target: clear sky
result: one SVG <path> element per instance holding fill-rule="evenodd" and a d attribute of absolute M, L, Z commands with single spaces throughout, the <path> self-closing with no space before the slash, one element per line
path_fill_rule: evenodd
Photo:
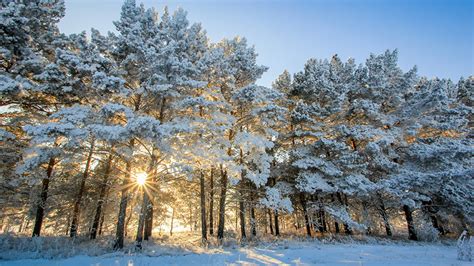
<path fill-rule="evenodd" d="M 336 53 L 344 60 L 350 57 L 355 58 L 357 63 L 363 63 L 370 53 L 380 53 L 387 49 L 398 48 L 400 65 L 405 71 L 417 64 L 420 75 L 431 77 L 435 76 L 449 78 L 457 81 L 460 76 L 474 75 L 474 17 L 474 0 L 317 0 L 311 1 L 271 0 L 193 0 L 168 1 L 152 0 L 137 0 L 137 3 L 143 2 L 147 8 L 154 7 L 160 12 L 166 4 L 172 10 L 179 6 L 188 11 L 188 19 L 192 22 L 201 22 L 211 40 L 217 41 L 223 38 L 231 38 L 237 35 L 246 37 L 259 53 L 258 62 L 271 68 L 257 83 L 269 86 L 276 77 L 285 69 L 293 73 L 302 69 L 308 58 L 329 58 Z M 112 22 L 120 17 L 121 0 L 66 0 L 66 15 L 58 26 L 65 34 L 76 33 L 94 27 L 102 32 L 115 31 Z"/>

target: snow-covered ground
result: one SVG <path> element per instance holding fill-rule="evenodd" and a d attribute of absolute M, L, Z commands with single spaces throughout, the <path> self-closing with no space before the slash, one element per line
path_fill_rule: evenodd
<path fill-rule="evenodd" d="M 217 248 L 201 249 L 200 251 L 186 252 L 175 250 L 164 251 L 162 246 L 150 246 L 142 254 L 138 253 L 113 253 L 97 256 L 88 256 L 80 255 L 62 259 L 24 259 L 0 261 L 0 265 L 11 266 L 66 265 L 68 266 L 83 265 L 103 266 L 108 265 L 116 266 L 121 265 L 133 266 L 160 265 L 382 265 L 386 266 L 393 265 L 474 265 L 474 263 L 457 261 L 456 246 L 437 244 L 397 244 L 393 243 L 387 244 L 325 244 L 318 242 L 287 242 L 283 244 L 260 244 L 255 247 L 230 247 L 221 249 Z"/>

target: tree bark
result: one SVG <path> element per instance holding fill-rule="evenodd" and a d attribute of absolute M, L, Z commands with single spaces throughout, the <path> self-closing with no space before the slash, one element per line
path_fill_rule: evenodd
<path fill-rule="evenodd" d="M 318 231 L 322 233 L 326 232 L 325 231 L 325 227 L 324 214 L 324 209 L 323 211 L 321 205 L 320 208 L 317 213 L 318 223 Z"/>
<path fill-rule="evenodd" d="M 213 219 L 214 197 L 214 186 L 213 173 L 214 173 L 213 169 L 211 169 L 210 178 L 210 193 L 209 216 L 209 234 L 212 236 L 214 232 L 213 227 L 214 223 Z"/>
<path fill-rule="evenodd" d="M 127 161 L 126 166 L 127 175 L 124 179 L 122 185 L 121 197 L 116 232 L 116 237 L 114 245 L 114 249 L 122 249 L 124 244 L 125 224 L 126 211 L 127 207 L 128 199 L 128 185 L 132 178 L 132 167 L 131 163 L 132 159 L 130 157 Z M 129 146 L 133 151 L 134 144 L 134 140 L 132 139 Z"/>
<path fill-rule="evenodd" d="M 311 237 L 311 231 L 309 218 L 308 214 L 307 209 L 306 199 L 304 193 L 300 193 L 300 202 L 302 206 L 305 223 L 306 231 L 308 237 Z"/>
<path fill-rule="evenodd" d="M 407 223 L 409 238 L 411 240 L 417 241 L 418 239 L 415 229 L 412 213 L 413 212 L 409 206 L 405 205 L 404 204 L 403 208 L 405 215 L 405 216 Z"/>
<path fill-rule="evenodd" d="M 145 219 L 144 232 L 144 240 L 148 240 L 150 239 L 152 235 L 153 225 L 153 217 L 154 213 L 153 208 L 154 205 L 150 198 L 150 200 L 148 201 L 148 205 L 146 209 Z"/>
<path fill-rule="evenodd" d="M 143 188 L 143 203 L 141 207 L 141 211 L 139 215 L 139 219 L 138 223 L 136 239 L 136 246 L 138 249 L 142 249 L 143 234 L 144 228 L 144 224 L 146 212 L 149 202 L 149 198 L 147 193 L 144 187 Z"/>
<path fill-rule="evenodd" d="M 241 187 L 240 193 L 239 206 L 239 215 L 240 223 L 241 239 L 243 242 L 246 238 L 245 219 L 245 215 L 244 198 L 243 186 L 241 182 L 240 188 Z M 240 181 L 243 182 L 243 181 L 244 180 Z"/>
<path fill-rule="evenodd" d="M 335 220 L 334 223 L 335 228 L 335 232 L 336 234 L 340 233 L 339 223 Z M 332 194 L 331 195 L 332 202 L 336 201 L 335 200 L 334 193 Z"/>
<path fill-rule="evenodd" d="M 279 223 L 279 218 L 278 220 L 279 215 L 278 214 L 278 210 L 275 210 L 274 214 L 275 224 L 275 236 L 280 236 Z"/>
<path fill-rule="evenodd" d="M 149 197 L 152 195 L 148 195 L 148 200 L 145 211 L 144 218 L 144 240 L 149 240 L 152 234 L 153 224 L 153 207 L 154 207 L 152 198 Z M 153 182 L 149 185 L 151 186 L 152 184 L 156 179 L 156 161 L 157 159 L 155 153 L 157 148 L 153 148 L 150 162 L 147 170 L 148 178 Z M 144 185 L 144 191 L 146 188 L 147 184 Z"/>
<path fill-rule="evenodd" d="M 147 215 L 153 216 L 151 209 L 154 207 L 151 205 L 150 196 L 147 190 L 148 183 L 146 182 L 140 187 L 143 191 L 143 200 L 137 230 L 136 243 L 136 247 L 140 249 L 142 248 L 141 244 L 143 239 L 148 240 L 149 236 L 147 235 L 146 230 L 151 230 L 152 225 L 145 229 L 146 225 L 145 226 L 145 221 L 149 219 Z M 149 179 L 153 179 L 155 173 L 154 169 L 155 169 L 156 160 L 155 153 L 155 149 L 153 149 L 148 167 L 146 173 Z"/>
<path fill-rule="evenodd" d="M 40 236 L 42 226 L 44 217 L 45 204 L 48 196 L 48 191 L 50 179 L 52 175 L 53 170 L 55 163 L 56 163 L 54 158 L 50 158 L 47 169 L 47 177 L 42 180 L 42 187 L 40 197 L 40 201 L 37 205 L 37 207 L 34 227 L 32 236 L 34 237 L 36 236 Z"/>
<path fill-rule="evenodd" d="M 388 236 L 392 236 L 392 232 L 390 223 L 389 222 L 389 218 L 387 213 L 386 208 L 383 201 L 381 197 L 379 195 L 379 207 L 378 209 L 381 216 L 384 222 L 385 229 L 387 237 Z"/>
<path fill-rule="evenodd" d="M 227 172 L 223 170 L 223 166 L 222 165 L 220 166 L 221 170 L 221 178 L 220 183 L 221 187 L 219 203 L 219 213 L 218 230 L 217 237 L 220 241 L 223 239 L 224 235 L 225 215 L 225 204 L 226 200 L 227 182 Z"/>
<path fill-rule="evenodd" d="M 201 214 L 201 230 L 202 238 L 201 240 L 203 244 L 207 243 L 207 239 L 206 214 L 206 208 L 205 189 L 205 185 L 204 174 L 202 170 L 201 169 L 200 176 L 200 194 Z"/>
<path fill-rule="evenodd" d="M 250 224 L 252 235 L 253 236 L 255 237 L 256 235 L 256 224 L 255 209 L 253 205 L 253 198 L 252 200 L 252 205 L 250 209 Z"/>
<path fill-rule="evenodd" d="M 107 189 L 107 184 L 111 169 L 112 159 L 112 152 L 110 152 L 107 161 L 102 184 L 100 189 L 99 200 L 98 200 L 94 218 L 90 234 L 90 239 L 96 239 L 97 234 L 97 230 L 99 225 L 100 218 L 102 214 L 102 207 L 104 203 L 106 193 Z"/>
<path fill-rule="evenodd" d="M 274 235 L 273 224 L 272 217 L 270 209 L 267 210 L 269 218 L 269 223 L 270 231 L 271 235 Z"/>
<path fill-rule="evenodd" d="M 323 232 L 327 232 L 328 231 L 327 226 L 326 217 L 326 213 L 324 209 L 322 207 L 320 210 L 320 214 L 322 218 L 323 228 Z"/>
<path fill-rule="evenodd" d="M 98 235 L 101 236 L 103 231 L 103 226 L 105 218 L 104 212 L 103 211 L 100 219 L 100 222 L 98 231 Z"/>
<path fill-rule="evenodd" d="M 335 233 L 338 233 L 336 234 L 340 233 L 339 224 L 336 220 L 334 223 L 335 229 Z"/>
<path fill-rule="evenodd" d="M 134 206 L 135 205 L 131 204 L 129 206 L 128 216 L 126 216 L 125 221 L 124 232 L 124 236 L 127 237 L 128 235 L 128 229 L 133 212 Z"/>

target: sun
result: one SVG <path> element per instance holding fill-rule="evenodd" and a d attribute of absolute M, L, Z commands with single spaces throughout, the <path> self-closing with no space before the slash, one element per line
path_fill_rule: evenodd
<path fill-rule="evenodd" d="M 139 173 L 137 173 L 136 176 L 136 180 L 137 184 L 141 186 L 145 185 L 147 177 L 147 174 L 143 172 Z"/>

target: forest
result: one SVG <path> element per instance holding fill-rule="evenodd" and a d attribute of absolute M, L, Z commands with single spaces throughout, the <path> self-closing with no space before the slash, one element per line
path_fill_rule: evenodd
<path fill-rule="evenodd" d="M 211 42 L 201 24 L 189 22 L 184 9 L 158 11 L 130 0 L 124 1 L 119 20 L 115 21 L 116 32 L 102 33 L 94 29 L 70 35 L 62 34 L 57 25 L 66 12 L 63 0 L 0 1 L 0 9 L 0 233 L 31 237 L 58 236 L 94 240 L 103 237 L 112 237 L 111 248 L 119 250 L 130 243 L 140 249 L 144 241 L 175 232 L 195 232 L 203 245 L 233 239 L 245 244 L 265 236 L 314 238 L 330 235 L 363 235 L 419 241 L 432 241 L 442 238 L 455 238 L 464 230 L 472 230 L 474 223 L 474 161 L 473 108 L 474 76 L 452 80 L 419 76 L 416 66 L 405 72 L 398 64 L 398 49 L 371 55 L 362 63 L 335 55 L 328 59 L 309 59 L 297 73 L 282 72 L 269 87 L 258 85 L 258 80 L 268 68 L 257 63 L 257 52 L 243 36 Z"/>

